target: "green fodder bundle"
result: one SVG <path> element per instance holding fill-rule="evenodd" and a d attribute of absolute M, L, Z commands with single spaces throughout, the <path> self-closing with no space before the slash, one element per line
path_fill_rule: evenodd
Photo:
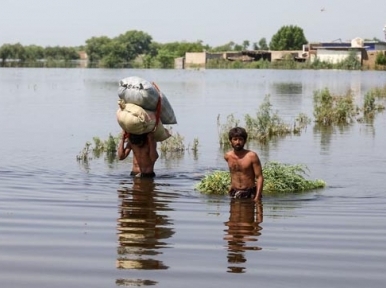
<path fill-rule="evenodd" d="M 264 194 L 285 193 L 292 193 L 303 192 L 325 187 L 326 183 L 322 180 L 309 180 L 305 178 L 307 166 L 299 164 L 296 165 L 284 164 L 272 161 L 273 162 L 267 162 L 263 167 L 264 183 L 263 192 Z M 225 195 L 228 193 L 230 186 L 230 173 L 227 171 L 220 171 L 216 170 L 208 174 L 194 187 L 203 194 L 221 195 Z"/>
<path fill-rule="evenodd" d="M 309 180 L 305 178 L 306 173 L 304 172 L 307 168 L 305 165 L 299 164 L 294 165 L 278 163 L 279 162 L 267 162 L 263 169 L 263 173 L 265 181 L 264 186 L 264 191 L 270 193 L 268 192 L 277 193 L 291 193 L 302 192 L 325 187 L 326 183 L 322 180 Z"/>
<path fill-rule="evenodd" d="M 228 171 L 222 171 L 216 170 L 204 176 L 204 178 L 197 184 L 195 188 L 202 193 L 206 194 L 223 195 L 227 194 L 230 186 L 230 175 Z"/>

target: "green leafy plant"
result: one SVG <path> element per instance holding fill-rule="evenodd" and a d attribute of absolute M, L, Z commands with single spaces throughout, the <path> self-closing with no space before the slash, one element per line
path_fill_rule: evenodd
<path fill-rule="evenodd" d="M 263 191 L 264 194 L 287 193 L 294 193 L 303 192 L 325 187 L 326 183 L 322 180 L 309 180 L 305 178 L 307 167 L 304 165 L 299 164 L 295 165 L 285 164 L 273 161 L 272 162 L 268 162 L 263 166 L 264 184 Z M 226 195 L 228 193 L 230 185 L 230 173 L 227 171 L 220 171 L 216 170 L 211 172 L 203 177 L 198 184 L 196 184 L 195 188 L 202 193 L 205 194 Z"/>
<path fill-rule="evenodd" d="M 255 117 L 253 117 L 248 114 L 244 115 L 245 124 L 245 128 L 248 132 L 248 139 L 257 140 L 261 143 L 267 143 L 273 136 L 283 136 L 294 133 L 299 134 L 310 122 L 310 120 L 305 113 L 300 113 L 293 124 L 287 124 L 280 117 L 277 112 L 272 111 L 272 106 L 269 100 L 270 95 L 267 95 L 261 105 L 260 105 Z M 227 115 L 227 121 L 225 124 L 221 124 L 219 114 L 217 118 L 217 123 L 220 147 L 227 148 L 230 146 L 229 142 L 228 133 L 230 129 L 239 125 L 240 121 L 235 118 L 233 114 Z"/>
<path fill-rule="evenodd" d="M 328 88 L 321 89 L 323 90 L 314 91 L 314 113 L 315 121 L 319 124 L 325 125 L 340 124 L 346 124 L 352 122 L 354 117 L 358 114 L 358 110 L 354 103 L 353 96 L 350 90 L 346 95 L 333 96 L 330 92 Z"/>
<path fill-rule="evenodd" d="M 85 146 L 82 150 L 76 157 L 77 161 L 81 162 L 85 162 L 89 160 L 93 159 L 93 157 L 97 158 L 101 157 L 101 155 L 105 154 L 111 162 L 116 156 L 117 148 L 121 135 L 115 137 L 110 134 L 107 140 L 102 140 L 98 137 L 93 137 L 93 145 L 90 141 L 86 142 Z"/>

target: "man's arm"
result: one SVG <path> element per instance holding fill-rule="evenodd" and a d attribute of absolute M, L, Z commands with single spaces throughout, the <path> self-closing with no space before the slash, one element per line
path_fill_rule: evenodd
<path fill-rule="evenodd" d="M 147 135 L 149 146 L 149 156 L 152 162 L 155 163 L 159 156 L 157 150 L 157 144 L 154 138 L 154 134 L 155 133 L 151 132 Z"/>
<path fill-rule="evenodd" d="M 253 163 L 253 168 L 255 176 L 256 182 L 256 195 L 254 200 L 256 201 L 260 201 L 262 198 L 263 190 L 264 178 L 263 176 L 261 163 L 259 158 L 257 154 L 255 153 L 254 152 Z"/>
<path fill-rule="evenodd" d="M 129 137 L 128 133 L 124 131 L 122 131 L 122 136 L 120 141 L 118 145 L 118 152 L 117 150 L 119 160 L 123 160 L 128 157 L 129 154 L 131 150 L 131 147 L 129 143 L 127 143 L 126 148 L 125 146 L 125 142 L 128 142 L 128 137 Z"/>

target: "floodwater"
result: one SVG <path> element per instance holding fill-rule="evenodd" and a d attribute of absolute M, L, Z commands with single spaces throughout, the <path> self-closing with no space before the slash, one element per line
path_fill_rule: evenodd
<path fill-rule="evenodd" d="M 386 82 L 386 72 L 254 70 L 214 70 L 192 71 L 170 70 L 2 68 L 0 75 L 0 286 L 21 288 L 66 287 L 118 287 L 122 286 L 187 287 L 361 287 L 384 288 L 386 281 L 386 191 L 384 182 L 386 169 L 386 112 L 378 114 L 372 122 L 355 123 L 326 131 L 317 129 L 312 122 L 301 135 L 282 138 L 266 146 L 250 143 L 248 147 L 257 151 L 263 164 L 268 161 L 306 165 L 309 169 L 307 178 L 325 180 L 327 185 L 324 189 L 288 196 L 264 196 L 262 204 L 256 207 L 250 203 L 232 201 L 226 196 L 210 197 L 199 193 L 193 188 L 205 174 L 215 169 L 227 169 L 218 141 L 217 116 L 223 124 L 230 113 L 242 121 L 245 114 L 254 115 L 265 96 L 269 94 L 272 107 L 287 122 L 292 122 L 300 112 L 313 117 L 313 92 L 324 87 L 337 94 L 353 91 L 357 103 L 361 103 L 366 92 L 373 87 L 382 87 Z M 161 157 L 155 167 L 157 175 L 154 181 L 134 180 L 129 177 L 131 158 L 121 162 L 95 157 L 87 163 L 80 163 L 75 159 L 86 143 L 96 136 L 105 139 L 120 132 L 116 119 L 118 81 L 128 76 L 139 76 L 156 83 L 168 98 L 176 113 L 178 124 L 173 126 L 173 132 L 181 133 L 188 148 L 196 137 L 199 141 L 197 154 L 190 149 L 177 157 Z"/>

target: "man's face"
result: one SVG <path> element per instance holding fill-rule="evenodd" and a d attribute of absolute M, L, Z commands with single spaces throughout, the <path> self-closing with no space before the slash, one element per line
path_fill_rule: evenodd
<path fill-rule="evenodd" d="M 232 137 L 231 140 L 231 144 L 232 148 L 236 151 L 240 151 L 243 150 L 245 143 L 245 142 L 244 138 L 240 137 Z"/>

